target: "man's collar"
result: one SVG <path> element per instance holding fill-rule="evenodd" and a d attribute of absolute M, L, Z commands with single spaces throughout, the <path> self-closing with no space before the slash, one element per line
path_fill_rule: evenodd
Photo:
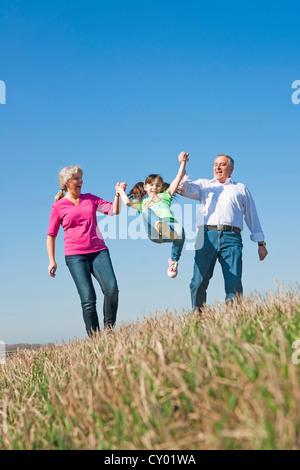
<path fill-rule="evenodd" d="M 214 178 L 211 180 L 209 181 L 213 182 L 217 182 L 221 184 L 232 184 L 233 182 L 232 178 L 230 177 L 224 182 L 226 183 L 221 183 L 215 178 Z"/>

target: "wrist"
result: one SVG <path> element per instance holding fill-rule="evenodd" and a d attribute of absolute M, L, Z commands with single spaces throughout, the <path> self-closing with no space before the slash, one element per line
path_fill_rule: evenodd
<path fill-rule="evenodd" d="M 266 244 L 264 241 L 262 241 L 258 242 L 258 244 L 259 248 L 260 246 L 264 246 L 265 248 Z"/>

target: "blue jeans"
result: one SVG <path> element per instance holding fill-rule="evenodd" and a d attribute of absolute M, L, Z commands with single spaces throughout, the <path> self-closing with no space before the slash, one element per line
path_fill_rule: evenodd
<path fill-rule="evenodd" d="M 213 274 L 215 264 L 218 258 L 221 265 L 224 280 L 226 296 L 225 299 L 226 302 L 232 301 L 236 294 L 242 295 L 243 291 L 241 278 L 242 276 L 242 238 L 240 233 L 211 230 L 202 228 L 198 231 L 195 249 L 194 270 L 192 279 L 190 285 L 191 298 L 193 311 L 196 307 L 200 309 L 206 301 L 206 293 L 209 282 Z"/>
<path fill-rule="evenodd" d="M 185 239 L 185 233 L 183 227 L 178 223 L 168 219 L 163 219 L 159 218 L 155 212 L 150 209 L 142 211 L 142 215 L 148 237 L 153 242 L 161 244 L 162 243 L 172 243 L 171 256 L 172 261 L 179 261 L 182 251 Z M 170 230 L 176 233 L 177 238 L 173 240 L 164 237 L 157 232 L 155 225 L 157 221 L 162 221 L 169 226 Z"/>
<path fill-rule="evenodd" d="M 94 331 L 95 332 L 100 329 L 96 306 L 96 295 L 92 280 L 92 274 L 98 282 L 104 295 L 103 313 L 104 317 L 104 326 L 112 328 L 116 321 L 116 316 L 118 305 L 118 287 L 108 250 L 101 251 L 92 253 L 66 256 L 66 263 L 72 276 L 78 291 L 81 301 L 83 316 L 87 332 L 90 337 Z"/>

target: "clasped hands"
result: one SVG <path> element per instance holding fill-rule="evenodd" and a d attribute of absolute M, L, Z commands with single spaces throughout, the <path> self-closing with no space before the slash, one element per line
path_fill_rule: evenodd
<path fill-rule="evenodd" d="M 189 153 L 183 152 L 183 151 L 179 154 L 178 158 L 180 165 L 183 161 L 188 162 L 189 160 Z"/>
<path fill-rule="evenodd" d="M 116 196 L 119 196 L 120 194 L 120 190 L 123 191 L 125 191 L 127 186 L 127 183 L 125 182 L 118 182 L 115 187 L 116 191 Z"/>

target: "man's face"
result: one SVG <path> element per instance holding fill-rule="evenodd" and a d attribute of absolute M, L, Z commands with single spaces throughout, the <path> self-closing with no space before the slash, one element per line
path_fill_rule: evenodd
<path fill-rule="evenodd" d="M 223 156 L 219 156 L 215 159 L 214 166 L 214 175 L 215 179 L 221 183 L 225 183 L 228 178 L 230 177 L 234 167 L 229 164 L 229 160 L 227 157 Z"/>

